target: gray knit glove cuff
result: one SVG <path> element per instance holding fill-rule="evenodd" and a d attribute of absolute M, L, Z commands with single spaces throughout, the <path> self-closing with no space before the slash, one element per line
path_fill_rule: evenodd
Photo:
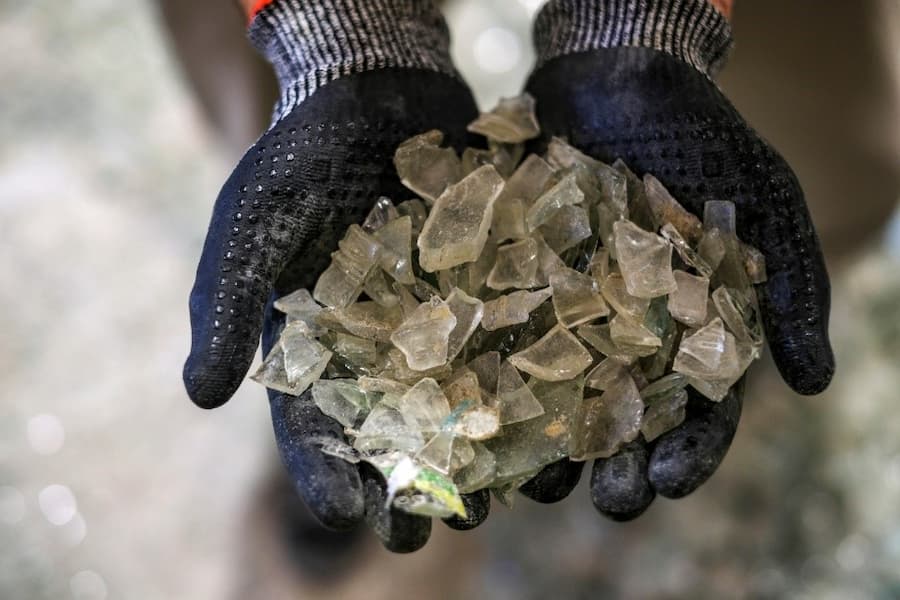
<path fill-rule="evenodd" d="M 726 18 L 714 8 L 708 0 L 551 0 L 537 16 L 534 26 L 534 40 L 537 56 L 537 68 L 555 57 L 604 48 L 625 47 L 641 47 L 655 49 L 676 56 L 710 77 L 714 76 L 724 63 L 732 44 L 732 34 L 730 25 Z"/>
<path fill-rule="evenodd" d="M 274 121 L 283 118 L 297 105 L 327 83 L 351 74 L 389 67 L 415 68 L 439 72 L 458 77 L 452 64 L 449 52 L 449 32 L 440 12 L 430 0 L 276 0 L 259 12 L 251 23 L 248 34 L 252 43 L 274 66 L 281 88 L 281 97 L 275 110 Z"/>

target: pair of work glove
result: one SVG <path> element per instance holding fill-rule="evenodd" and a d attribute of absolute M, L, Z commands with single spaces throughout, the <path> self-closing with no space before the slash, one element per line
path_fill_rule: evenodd
<path fill-rule="evenodd" d="M 272 126 L 245 155 L 218 196 L 190 299 L 192 346 L 183 374 L 191 400 L 205 409 L 225 403 L 244 379 L 261 337 L 264 354 L 272 347 L 283 317 L 271 308 L 273 300 L 300 287 L 312 288 L 349 224 L 361 222 L 378 197 L 407 198 L 392 164 L 393 152 L 401 141 L 430 129 L 444 130 L 447 142 L 460 151 L 467 145 L 466 125 L 478 115 L 472 95 L 450 61 L 448 29 L 435 5 L 425 0 L 271 0 L 252 18 L 249 33 L 253 43 L 274 65 L 282 90 Z M 729 22 L 705 0 L 551 0 L 537 15 L 534 32 L 538 63 L 525 88 L 536 99 L 542 137 L 528 150 L 541 152 L 552 136 L 562 137 L 587 154 L 608 162 L 620 157 L 638 174 L 653 173 L 689 210 L 700 216 L 707 200 L 733 200 L 738 207 L 738 234 L 765 254 L 769 280 L 758 287 L 763 324 L 774 360 L 786 382 L 800 394 L 817 394 L 828 385 L 835 366 L 828 338 L 829 282 L 819 244 L 797 179 L 783 159 L 748 126 L 711 79 L 731 45 Z M 375 471 L 322 453 L 317 437 L 345 438 L 340 424 L 319 412 L 308 392 L 298 397 L 268 392 L 279 452 L 305 503 L 326 528 L 349 529 L 366 520 L 390 551 L 415 551 L 428 540 L 432 520 L 385 507 L 383 482 Z M 743 384 L 739 382 L 721 403 L 711 402 L 691 390 L 684 424 L 648 444 L 640 437 L 612 457 L 594 461 L 590 485 L 591 499 L 600 512 L 616 520 L 635 518 L 647 508 L 657 493 L 674 499 L 692 492 L 712 474 L 730 446 L 741 412 Z M 564 460 L 548 466 L 520 490 L 539 503 L 563 499 L 578 482 L 584 464 Z M 489 495 L 484 491 L 465 496 L 468 519 L 448 519 L 449 526 L 462 530 L 477 526 L 489 513 Z"/>

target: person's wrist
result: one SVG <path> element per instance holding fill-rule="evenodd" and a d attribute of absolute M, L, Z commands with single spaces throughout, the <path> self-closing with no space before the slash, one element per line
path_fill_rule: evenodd
<path fill-rule="evenodd" d="M 725 0 L 550 0 L 539 12 L 534 25 L 534 40 L 537 56 L 537 68 L 556 57 L 606 48 L 635 47 L 654 49 L 677 57 L 709 77 L 714 76 L 724 63 L 732 44 L 731 27 L 724 11 L 730 3 Z"/>
<path fill-rule="evenodd" d="M 431 0 L 264 0 L 251 8 L 257 10 L 247 30 L 251 42 L 273 65 L 282 90 L 280 109 L 282 115 L 327 83 L 347 75 L 391 67 L 420 69 L 457 76 L 449 54 L 449 31 L 440 12 Z"/>

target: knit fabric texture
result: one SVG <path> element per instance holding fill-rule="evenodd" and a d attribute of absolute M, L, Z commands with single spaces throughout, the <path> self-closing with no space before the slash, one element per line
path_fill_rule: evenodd
<path fill-rule="evenodd" d="M 537 56 L 537 68 L 559 56 L 605 48 L 624 47 L 641 47 L 655 49 L 678 57 L 709 77 L 713 77 L 724 63 L 732 44 L 732 35 L 730 23 L 708 0 L 550 0 L 539 13 L 534 25 L 534 40 Z"/>
<path fill-rule="evenodd" d="M 287 115 L 292 109 L 327 83 L 348 75 L 389 67 L 417 68 L 458 77 L 449 55 L 449 32 L 440 12 L 431 0 L 276 0 L 263 8 L 251 22 L 248 33 L 253 44 L 274 66 L 281 88 L 281 97 L 275 108 L 273 123 Z"/>

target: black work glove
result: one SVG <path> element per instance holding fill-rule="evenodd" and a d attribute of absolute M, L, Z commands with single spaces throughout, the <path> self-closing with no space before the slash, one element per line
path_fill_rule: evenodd
<path fill-rule="evenodd" d="M 250 38 L 274 65 L 283 90 L 272 127 L 244 156 L 218 196 L 190 299 L 192 347 L 184 369 L 184 383 L 193 402 L 204 408 L 216 408 L 228 400 L 243 381 L 265 327 L 263 349 L 266 354 L 277 337 L 284 316 L 271 309 L 273 299 L 302 287 L 311 289 L 350 224 L 361 222 L 380 194 L 400 201 L 411 195 L 400 184 L 392 163 L 393 152 L 404 139 L 434 128 L 447 132 L 447 141 L 459 150 L 465 145 L 466 125 L 478 114 L 471 95 L 454 70 L 448 53 L 449 37 L 444 21 L 432 3 L 419 0 L 316 0 L 302 3 L 274 0 L 255 17 L 250 26 Z M 318 411 L 308 392 L 299 397 L 269 391 L 271 411 L 279 452 L 308 508 L 326 527 L 349 530 L 365 518 L 390 550 L 402 552 L 421 548 L 430 534 L 431 520 L 386 508 L 380 474 L 322 453 L 317 437 L 345 438 L 340 424 Z M 451 522 L 459 528 L 473 526 L 486 515 L 486 493 L 467 499 L 471 520 Z"/>
<path fill-rule="evenodd" d="M 827 387 L 835 367 L 828 337 L 830 285 L 819 243 L 799 183 L 787 163 L 744 120 L 710 78 L 724 59 L 731 42 L 729 24 L 706 0 L 552 0 L 539 15 L 534 26 L 538 63 L 526 86 L 536 99 L 544 146 L 552 135 L 562 137 L 587 154 L 609 163 L 621 157 L 636 174 L 653 173 L 688 210 L 701 217 L 706 200 L 731 200 L 736 204 L 738 235 L 765 255 L 769 281 L 757 286 L 762 319 L 772 356 L 786 382 L 800 394 L 817 394 Z M 743 383 L 738 383 L 721 403 L 710 402 L 691 388 L 685 423 L 649 444 L 639 438 L 612 457 L 594 462 L 590 492 L 597 510 L 615 519 L 631 519 L 645 511 L 657 493 L 674 499 L 692 492 L 712 474 L 726 453 L 736 429 L 741 410 Z M 546 468 L 521 490 L 538 501 L 556 501 L 566 496 L 578 481 L 583 464 L 561 461 Z"/>

